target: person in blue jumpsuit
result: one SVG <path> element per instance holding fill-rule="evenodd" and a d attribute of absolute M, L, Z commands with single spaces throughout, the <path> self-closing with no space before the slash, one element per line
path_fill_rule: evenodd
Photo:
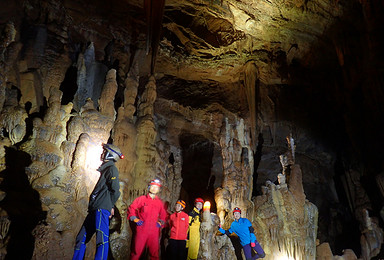
<path fill-rule="evenodd" d="M 242 245 L 244 253 L 246 260 L 252 260 L 265 257 L 265 254 L 262 248 L 258 242 L 254 233 L 254 228 L 253 230 L 252 223 L 246 218 L 241 218 L 241 212 L 240 208 L 236 207 L 233 211 L 233 215 L 235 219 L 228 230 L 224 230 L 224 229 L 220 227 L 219 230 L 222 234 L 230 235 L 230 234 L 234 233 L 238 236 L 240 240 L 240 244 Z M 252 248 L 256 253 L 253 257 L 252 255 Z"/>
<path fill-rule="evenodd" d="M 114 214 L 114 205 L 119 197 L 120 197 L 118 171 L 115 165 L 116 161 L 124 158 L 124 157 L 119 148 L 111 144 L 103 144 L 102 164 L 98 170 L 101 174 L 99 179 L 93 191 L 90 196 L 88 208 L 88 214 L 77 236 L 73 258 L 75 260 L 82 260 L 85 254 L 86 246 L 96 231 L 96 248 L 95 259 L 101 259 L 105 260 L 108 258 L 109 244 L 109 220 Z"/>

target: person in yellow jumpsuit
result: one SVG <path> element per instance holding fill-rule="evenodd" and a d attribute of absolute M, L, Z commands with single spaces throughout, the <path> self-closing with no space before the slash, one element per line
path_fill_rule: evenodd
<path fill-rule="evenodd" d="M 188 253 L 187 260 L 192 260 L 197 259 L 198 254 L 199 250 L 200 240 L 200 232 L 201 216 L 201 212 L 204 202 L 205 201 L 201 198 L 196 198 L 195 201 L 195 206 L 193 210 L 189 213 L 189 221 L 188 240 L 187 245 L 188 249 Z"/>

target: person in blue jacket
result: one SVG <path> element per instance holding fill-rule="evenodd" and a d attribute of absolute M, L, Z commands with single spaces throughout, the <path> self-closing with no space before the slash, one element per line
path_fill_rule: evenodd
<path fill-rule="evenodd" d="M 235 219 L 228 230 L 224 230 L 224 229 L 220 227 L 219 230 L 222 234 L 230 235 L 230 234 L 234 233 L 238 236 L 240 240 L 240 244 L 242 245 L 244 253 L 246 260 L 252 260 L 265 257 L 265 253 L 256 238 L 252 224 L 247 218 L 241 218 L 241 211 L 239 207 L 234 207 L 233 214 Z M 257 253 L 252 257 L 252 249 Z"/>

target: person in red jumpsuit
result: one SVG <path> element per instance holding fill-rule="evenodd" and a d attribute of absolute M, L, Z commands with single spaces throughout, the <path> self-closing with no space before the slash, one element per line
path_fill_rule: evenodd
<path fill-rule="evenodd" d="M 148 188 L 149 194 L 141 196 L 135 199 L 129 207 L 128 212 L 128 218 L 136 224 L 136 231 L 132 240 L 133 244 L 131 251 L 131 260 L 138 260 L 146 247 L 148 249 L 151 260 L 159 260 L 159 242 L 160 230 L 166 221 L 167 213 L 165 209 L 164 204 L 160 198 L 158 198 L 156 194 L 160 192 L 161 182 L 157 179 L 150 181 Z"/>
<path fill-rule="evenodd" d="M 187 238 L 187 234 L 189 226 L 189 215 L 182 210 L 186 207 L 186 203 L 182 200 L 177 200 L 175 207 L 175 211 L 169 218 L 170 234 L 170 238 L 168 242 L 167 251 L 167 260 L 186 260 L 187 256 L 186 242 Z"/>

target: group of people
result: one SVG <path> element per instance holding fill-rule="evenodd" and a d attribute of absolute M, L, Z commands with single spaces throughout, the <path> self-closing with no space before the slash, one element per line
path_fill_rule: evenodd
<path fill-rule="evenodd" d="M 169 237 L 166 252 L 166 259 L 174 260 L 197 259 L 200 245 L 200 234 L 201 212 L 204 202 L 202 198 L 195 198 L 193 210 L 188 214 L 184 212 L 186 204 L 183 200 L 178 200 L 175 205 L 175 212 L 169 216 L 161 199 L 157 196 L 161 188 L 161 183 L 157 178 L 148 183 L 148 194 L 138 197 L 132 202 L 127 211 L 127 217 L 134 225 L 130 260 L 138 260 L 147 248 L 151 260 L 159 259 L 159 250 L 160 230 L 167 225 L 169 229 Z M 96 232 L 96 248 L 95 259 L 107 259 L 109 246 L 109 220 L 114 214 L 114 205 L 120 196 L 118 175 L 119 174 L 114 162 L 124 157 L 119 148 L 111 144 L 104 144 L 102 158 L 103 164 L 99 167 L 100 177 L 89 199 L 88 214 L 77 236 L 73 258 L 80 260 L 84 258 L 86 245 Z M 266 255 L 257 240 L 251 222 L 245 218 L 241 218 L 241 211 L 238 207 L 233 210 L 234 221 L 229 229 L 225 230 L 219 227 L 219 231 L 223 234 L 230 235 L 234 233 L 239 237 L 246 260 L 262 258 Z"/>

